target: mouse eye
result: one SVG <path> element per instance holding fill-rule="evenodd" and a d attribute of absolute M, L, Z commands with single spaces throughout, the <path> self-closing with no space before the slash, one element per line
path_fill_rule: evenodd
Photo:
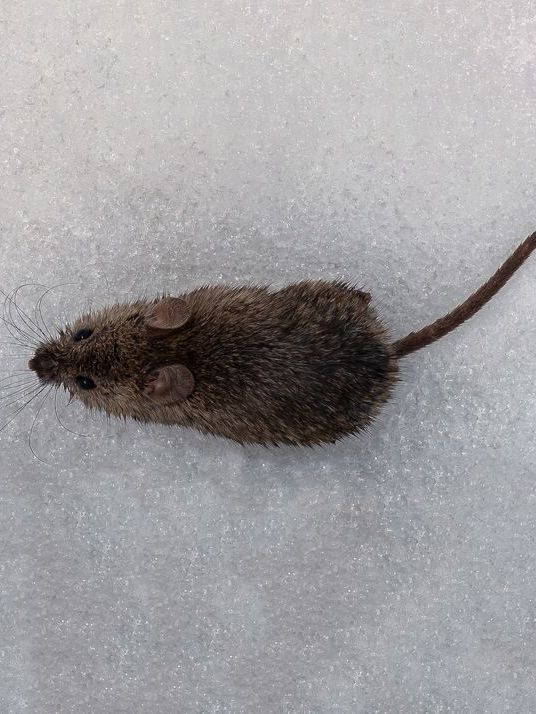
<path fill-rule="evenodd" d="M 84 390 L 89 390 L 95 388 L 96 386 L 95 382 L 91 378 L 84 376 L 80 375 L 75 378 L 76 383 L 79 387 Z"/>
<path fill-rule="evenodd" d="M 85 328 L 87 329 L 81 329 L 74 334 L 73 339 L 76 342 L 84 340 L 88 338 L 92 335 L 93 330 Z"/>

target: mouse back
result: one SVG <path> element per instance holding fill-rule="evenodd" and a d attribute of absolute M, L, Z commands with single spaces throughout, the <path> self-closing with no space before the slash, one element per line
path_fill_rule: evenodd
<path fill-rule="evenodd" d="M 397 367 L 386 332 L 370 304 L 370 296 L 343 282 L 304 281 L 273 292 L 263 287 L 206 287 L 184 296 L 192 311 L 192 319 L 188 328 L 176 335 L 173 354 L 165 357 L 189 366 L 195 378 L 195 388 L 190 397 L 168 415 L 170 424 L 179 418 L 183 424 L 244 443 L 281 444 L 310 444 L 332 442 L 345 435 L 361 431 L 371 422 L 390 395 L 397 376 Z"/>

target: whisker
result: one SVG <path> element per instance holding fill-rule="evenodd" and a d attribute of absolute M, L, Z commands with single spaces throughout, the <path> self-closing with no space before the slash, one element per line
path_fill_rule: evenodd
<path fill-rule="evenodd" d="M 41 329 L 21 307 L 17 304 L 16 298 L 20 290 L 24 287 L 32 284 L 24 284 L 18 287 L 9 294 L 7 298 L 15 309 L 16 309 L 19 316 L 23 322 L 33 335 L 39 339 L 37 340 L 47 339 L 46 335 Z M 10 318 L 12 318 L 12 314 L 10 312 Z"/>
<path fill-rule="evenodd" d="M 35 322 L 37 326 L 42 328 L 42 331 L 46 334 L 47 338 L 53 339 L 52 338 L 43 317 L 42 311 L 40 306 L 43 298 L 50 290 L 48 286 L 38 283 L 31 284 L 36 287 L 45 288 L 36 302 L 33 311 L 33 315 Z"/>
<path fill-rule="evenodd" d="M 52 340 L 53 338 L 51 331 L 47 326 L 43 318 L 41 307 L 43 299 L 52 291 L 58 288 L 70 285 L 74 286 L 77 284 L 68 282 L 66 283 L 58 284 L 48 288 L 40 297 L 36 305 L 36 310 L 38 311 L 41 318 L 41 322 L 49 338 Z"/>
<path fill-rule="evenodd" d="M 46 389 L 46 384 L 38 391 L 19 408 L 12 414 L 8 421 L 3 424 L 0 428 L 0 432 L 1 432 L 11 424 L 13 420 L 17 417 L 17 415 Z"/>
<path fill-rule="evenodd" d="M 41 324 L 47 336 L 50 340 L 54 340 L 50 330 L 47 325 L 44 318 L 41 305 L 43 298 L 47 293 L 49 291 L 45 291 L 41 296 L 36 304 L 34 310 L 34 314 L 38 323 Z"/>
<path fill-rule="evenodd" d="M 24 377 L 29 378 L 37 379 L 38 378 L 36 374 L 30 370 L 22 370 L 14 372 L 0 380 L 0 385 L 11 381 L 20 379 Z"/>
<path fill-rule="evenodd" d="M 17 302 L 16 299 L 19 292 L 22 288 L 32 286 L 43 287 L 47 288 L 47 286 L 41 284 L 33 283 L 28 283 L 20 285 L 14 292 L 13 295 L 13 302 L 16 307 L 27 319 L 30 323 L 30 325 L 37 329 L 38 334 L 39 334 L 45 339 L 47 339 L 47 335 L 45 331 L 39 325 L 37 320 L 32 320 L 29 314 L 20 307 Z"/>
<path fill-rule="evenodd" d="M 57 399 L 59 390 L 57 390 L 55 396 L 54 400 L 55 404 L 55 411 L 56 417 L 60 426 L 66 430 L 66 431 L 81 437 L 90 438 L 112 438 L 114 434 L 87 434 L 75 431 L 65 426 L 59 417 L 59 414 L 57 404 Z M 74 395 L 70 395 L 68 402 L 64 405 L 67 407 L 73 402 Z"/>
<path fill-rule="evenodd" d="M 57 401 L 58 393 L 57 390 L 54 399 L 54 408 L 56 417 L 59 424 L 62 428 L 68 432 L 78 436 L 85 437 L 90 437 L 93 435 L 87 434 L 83 434 L 75 431 L 65 426 L 59 417 Z M 72 395 L 70 400 L 72 400 Z"/>
<path fill-rule="evenodd" d="M 0 383 L 8 379 L 25 374 L 33 376 L 36 376 L 35 372 L 28 367 L 22 367 L 22 366 L 18 369 L 13 371 L 6 374 L 0 379 Z"/>
<path fill-rule="evenodd" d="M 11 373 L 5 377 L 0 380 L 0 384 L 7 380 L 12 378 L 17 377 L 23 374 L 27 374 L 29 375 L 32 373 L 27 369 L 23 370 L 18 370 L 14 372 Z"/>
<path fill-rule="evenodd" d="M 39 342 L 43 340 L 44 336 L 38 329 L 34 328 L 31 320 L 27 318 L 25 313 L 9 294 L 5 299 L 9 301 L 7 305 L 7 315 L 14 329 L 31 344 L 34 348 Z M 12 310 L 15 309 L 18 317 L 22 325 L 17 323 Z"/>
<path fill-rule="evenodd" d="M 0 320 L 6 325 L 9 335 L 17 342 L 13 343 L 4 343 L 7 344 L 12 344 L 15 346 L 26 348 L 33 352 L 37 345 L 35 342 L 30 342 L 31 338 L 26 338 L 24 333 L 20 330 L 20 328 L 12 322 L 9 322 L 5 316 L 6 313 L 4 304 L 4 316 L 0 316 Z"/>
<path fill-rule="evenodd" d="M 0 401 L 4 399 L 9 397 L 12 392 L 8 390 L 16 390 L 22 388 L 27 388 L 31 385 L 37 383 L 37 380 L 31 380 L 13 383 L 5 386 L 0 389 L 0 392 L 4 393 L 0 396 Z"/>
<path fill-rule="evenodd" d="M 9 398 L 14 394 L 18 393 L 19 390 L 23 389 L 27 389 L 31 386 L 39 384 L 36 379 L 31 381 L 23 382 L 19 382 L 5 387 L 1 390 L 4 392 L 0 397 L 0 403 L 7 398 Z"/>
<path fill-rule="evenodd" d="M 34 373 L 29 369 L 20 369 L 12 372 L 7 375 L 0 380 L 0 384 L 8 380 L 20 377 L 23 375 L 36 377 L 35 373 Z"/>
<path fill-rule="evenodd" d="M 23 399 L 30 395 L 37 390 L 37 386 L 35 388 L 27 390 L 26 393 L 20 395 L 12 401 L 2 405 L 3 410 L 7 407 L 18 403 Z"/>
<path fill-rule="evenodd" d="M 6 295 L 3 306 L 3 315 L 2 320 L 5 324 L 10 335 L 21 344 L 24 346 L 34 348 L 36 345 L 34 336 L 29 334 L 16 324 L 13 318 L 11 310 L 12 306 L 8 301 L 10 297 L 0 290 L 0 294 Z"/>
<path fill-rule="evenodd" d="M 32 384 L 37 384 L 37 379 L 33 379 L 29 380 L 21 381 L 8 384 L 0 388 L 0 400 L 6 397 L 6 391 L 16 389 L 25 386 L 29 386 Z"/>
<path fill-rule="evenodd" d="M 29 340 L 33 340 L 35 336 L 28 332 L 28 327 L 24 320 L 23 321 L 26 329 L 23 330 L 21 326 L 16 323 L 14 319 L 12 309 L 13 311 L 14 302 L 11 296 L 12 293 L 6 294 L 0 290 L 0 294 L 3 294 L 5 296 L 4 305 L 4 319 L 7 324 L 9 317 L 9 324 L 18 332 L 23 336 Z M 19 314 L 20 317 L 20 311 Z"/>
<path fill-rule="evenodd" d="M 31 442 L 33 433 L 37 420 L 46 401 L 54 385 L 51 385 L 40 404 L 40 405 L 34 417 L 28 436 L 28 445 L 33 456 L 44 464 L 50 466 L 52 465 L 39 457 L 36 453 L 32 446 Z"/>
<path fill-rule="evenodd" d="M 8 342 L 0 341 L 0 345 L 5 346 L 17 347 L 20 348 L 21 346 L 22 345 L 18 342 Z M 2 317 L 0 317 L 0 320 L 2 320 Z"/>

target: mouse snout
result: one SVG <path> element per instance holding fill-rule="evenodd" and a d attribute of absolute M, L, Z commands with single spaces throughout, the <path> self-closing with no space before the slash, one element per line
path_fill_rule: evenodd
<path fill-rule="evenodd" d="M 58 362 L 44 351 L 38 350 L 28 363 L 28 368 L 36 373 L 39 378 L 44 381 L 50 381 L 56 378 L 58 369 Z"/>

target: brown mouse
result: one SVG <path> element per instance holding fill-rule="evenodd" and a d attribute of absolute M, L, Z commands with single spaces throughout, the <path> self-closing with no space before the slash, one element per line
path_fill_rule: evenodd
<path fill-rule="evenodd" d="M 142 421 L 187 426 L 243 443 L 312 445 L 333 441 L 366 428 L 392 393 L 398 374 L 398 360 L 442 337 L 473 315 L 501 288 L 536 247 L 536 233 L 527 238 L 487 283 L 448 315 L 392 344 L 371 303 L 371 296 L 344 282 L 304 281 L 273 292 L 268 287 L 202 287 L 189 293 L 113 306 L 81 316 L 54 339 L 40 343 L 28 365 L 38 375 L 41 385 L 63 386 L 88 407 L 116 416 Z"/>

